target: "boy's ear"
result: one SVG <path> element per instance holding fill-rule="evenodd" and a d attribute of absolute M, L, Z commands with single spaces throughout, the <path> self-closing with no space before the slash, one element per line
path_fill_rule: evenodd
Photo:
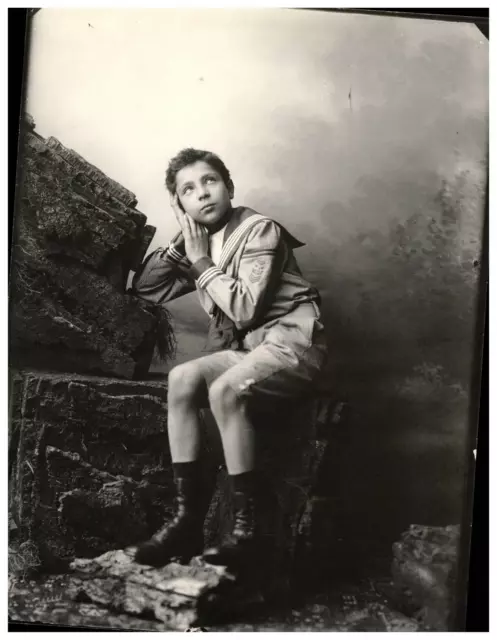
<path fill-rule="evenodd" d="M 234 182 L 233 184 L 232 180 L 229 180 L 227 187 L 228 187 L 228 191 L 230 199 L 233 199 L 234 195 Z"/>

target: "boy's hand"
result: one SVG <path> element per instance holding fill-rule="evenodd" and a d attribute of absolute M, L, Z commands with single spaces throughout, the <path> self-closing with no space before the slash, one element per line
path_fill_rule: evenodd
<path fill-rule="evenodd" d="M 177 193 L 173 194 L 175 195 L 170 195 L 170 204 L 176 218 L 181 229 L 183 229 L 183 220 L 185 213 L 181 208 L 179 203 L 179 199 Z"/>
<path fill-rule="evenodd" d="M 185 241 L 185 249 L 186 255 L 192 264 L 203 258 L 208 256 L 209 246 L 209 239 L 206 228 L 194 220 L 187 214 L 184 214 L 181 222 L 183 234 Z"/>

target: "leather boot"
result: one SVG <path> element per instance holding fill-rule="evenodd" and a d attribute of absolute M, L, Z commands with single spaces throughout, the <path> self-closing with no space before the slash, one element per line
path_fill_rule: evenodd
<path fill-rule="evenodd" d="M 234 525 L 232 531 L 224 538 L 219 546 L 206 550 L 203 555 L 203 559 L 210 564 L 226 566 L 230 568 L 237 569 L 249 563 L 256 553 L 256 531 L 255 500 L 252 492 L 235 491 L 233 495 L 234 505 Z"/>
<path fill-rule="evenodd" d="M 167 523 L 153 535 L 151 539 L 137 546 L 134 558 L 137 563 L 158 567 L 164 566 L 173 560 L 188 564 L 192 557 L 202 554 L 204 544 L 203 531 L 203 525 L 206 511 L 202 494 L 202 489 L 198 478 L 180 478 L 174 480 L 177 492 L 176 499 L 176 514 L 172 521 Z"/>

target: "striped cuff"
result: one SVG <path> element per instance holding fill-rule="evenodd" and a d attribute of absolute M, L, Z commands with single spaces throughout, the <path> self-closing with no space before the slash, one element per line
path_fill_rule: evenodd
<path fill-rule="evenodd" d="M 181 254 L 170 244 L 167 248 L 166 253 L 167 257 L 172 261 L 177 264 L 178 264 L 182 262 L 184 263 L 186 259 L 187 261 L 186 256 L 185 256 Z"/>
<path fill-rule="evenodd" d="M 209 268 L 205 271 L 203 273 L 197 280 L 198 286 L 205 289 L 214 279 L 220 275 L 223 275 L 223 271 L 218 268 L 219 267 L 214 266 Z"/>
<path fill-rule="evenodd" d="M 209 257 L 203 257 L 192 265 L 191 270 L 193 276 L 197 281 L 199 287 L 206 288 L 211 281 L 216 277 L 223 274 L 223 271 L 217 267 Z"/>
<path fill-rule="evenodd" d="M 205 289 L 214 279 L 220 275 L 223 275 L 223 271 L 215 266 L 208 269 L 203 273 L 201 277 L 197 279 L 198 286 Z"/>

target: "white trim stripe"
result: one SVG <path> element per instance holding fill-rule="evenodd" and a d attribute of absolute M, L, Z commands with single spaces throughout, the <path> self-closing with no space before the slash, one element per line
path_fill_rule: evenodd
<path fill-rule="evenodd" d="M 212 272 L 217 270 L 216 266 L 211 266 L 204 270 L 197 279 L 199 285 L 202 285 L 203 280 L 209 277 L 209 276 Z"/>
<path fill-rule="evenodd" d="M 170 245 L 169 250 L 172 256 L 181 261 L 182 260 L 184 256 L 182 256 L 172 245 L 171 247 Z"/>
<path fill-rule="evenodd" d="M 169 247 L 166 251 L 166 254 L 167 258 L 176 264 L 179 264 L 180 262 L 170 250 Z"/>
<path fill-rule="evenodd" d="M 220 257 L 219 264 L 224 266 L 224 262 L 227 256 L 231 251 L 233 247 L 239 240 L 246 230 L 253 224 L 260 220 L 264 219 L 264 215 L 256 214 L 246 219 L 231 235 L 228 239 L 223 249 Z"/>
<path fill-rule="evenodd" d="M 250 258 L 264 256 L 269 255 L 273 256 L 277 253 L 275 249 L 267 249 L 263 250 L 259 250 L 251 251 L 246 253 L 247 256 L 250 256 Z"/>
<path fill-rule="evenodd" d="M 225 263 L 227 260 L 232 249 L 241 238 L 248 228 L 257 222 L 264 220 L 268 220 L 268 218 L 259 214 L 255 214 L 248 218 L 231 234 L 223 248 L 218 265 L 222 269 L 226 266 Z"/>
<path fill-rule="evenodd" d="M 203 281 L 203 283 L 202 288 L 205 289 L 217 278 L 221 275 L 223 275 L 223 272 L 219 271 L 214 273 L 208 278 L 209 279 Z"/>
<path fill-rule="evenodd" d="M 215 277 L 224 273 L 216 266 L 212 266 L 205 270 L 200 276 L 197 280 L 199 286 L 203 288 Z"/>

